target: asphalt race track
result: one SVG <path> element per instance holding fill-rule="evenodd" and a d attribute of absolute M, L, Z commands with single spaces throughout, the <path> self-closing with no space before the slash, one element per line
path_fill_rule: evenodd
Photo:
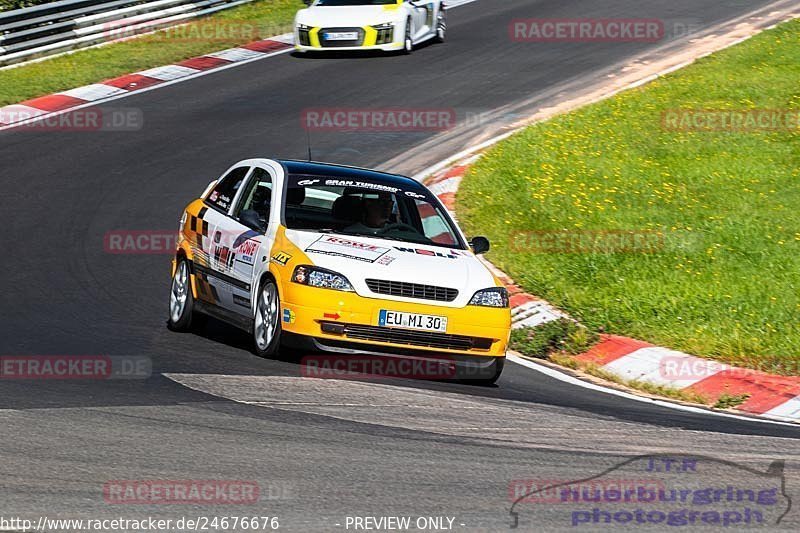
<path fill-rule="evenodd" d="M 800 430 L 787 426 L 673 410 L 574 387 L 517 364 L 509 364 L 496 388 L 416 381 L 357 382 L 301 381 L 297 361 L 263 360 L 250 353 L 248 336 L 213 320 L 202 334 L 176 334 L 166 329 L 170 255 L 115 255 L 104 252 L 104 235 L 111 230 L 176 230 L 182 207 L 234 161 L 250 157 L 305 157 L 307 145 L 300 118 L 305 108 L 449 108 L 464 118 L 512 105 L 560 84 L 588 79 L 657 45 L 648 43 L 513 43 L 507 29 L 514 18 L 656 18 L 705 28 L 769 3 L 761 0 L 603 0 L 480 0 L 451 11 L 447 44 L 420 47 L 412 56 L 307 58 L 284 54 L 112 102 L 107 108 L 136 108 L 144 114 L 144 128 L 130 132 L 0 132 L 1 237 L 4 254 L 0 330 L 0 355 L 129 355 L 150 357 L 154 369 L 151 379 L 80 382 L 0 381 L 0 515 L 90 518 L 114 517 L 279 516 L 282 530 L 345 530 L 346 516 L 449 516 L 458 531 L 506 530 L 512 523 L 509 483 L 521 479 L 575 480 L 597 475 L 632 456 L 662 453 L 710 457 L 705 482 L 725 487 L 784 459 L 787 495 L 800 494 L 797 472 Z M 111 480 L 221 479 L 258 481 L 263 496 L 257 505 L 173 506 L 108 505 L 102 487 Z M 382 133 L 311 132 L 314 159 L 365 166 L 381 166 L 435 136 L 436 132 Z M 555 506 L 518 505 L 520 529 L 575 530 L 566 511 Z M 401 170 L 412 173 L 466 146 L 448 146 Z M 791 510 L 776 527 L 797 531 L 800 520 Z"/>

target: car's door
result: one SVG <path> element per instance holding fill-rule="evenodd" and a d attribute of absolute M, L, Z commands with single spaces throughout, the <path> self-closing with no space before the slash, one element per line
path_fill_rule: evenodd
<path fill-rule="evenodd" d="M 229 257 L 220 246 L 222 235 L 228 225 L 229 214 L 251 169 L 251 165 L 237 165 L 220 178 L 205 198 L 205 207 L 194 224 L 203 224 L 202 236 L 193 248 L 194 258 L 194 271 L 198 298 L 212 305 L 224 307 L 223 302 L 230 299 L 229 284 L 225 282 L 223 275 L 228 269 Z"/>
<path fill-rule="evenodd" d="M 265 168 L 254 166 L 229 215 L 218 227 L 214 237 L 214 254 L 220 258 L 215 263 L 219 269 L 219 277 L 227 284 L 219 305 L 230 311 L 251 318 L 251 296 L 257 262 L 268 260 L 269 250 L 266 234 L 273 202 L 275 177 Z"/>

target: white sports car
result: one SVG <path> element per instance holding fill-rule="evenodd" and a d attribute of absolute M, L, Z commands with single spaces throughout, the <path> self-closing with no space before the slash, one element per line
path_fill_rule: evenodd
<path fill-rule="evenodd" d="M 443 43 L 446 32 L 446 12 L 443 0 L 306 0 L 308 8 L 298 11 L 295 21 L 295 47 L 299 52 L 329 50 L 374 50 L 411 52 L 416 44 L 433 39 Z"/>

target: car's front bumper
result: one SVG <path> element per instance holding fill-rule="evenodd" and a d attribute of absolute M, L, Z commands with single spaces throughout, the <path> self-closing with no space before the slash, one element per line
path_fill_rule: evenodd
<path fill-rule="evenodd" d="M 380 51 L 389 52 L 403 50 L 403 43 L 391 43 L 384 45 L 370 45 L 347 47 L 317 47 L 311 46 L 295 45 L 295 50 L 299 52 L 326 52 L 349 51 Z"/>
<path fill-rule="evenodd" d="M 283 284 L 282 305 L 282 328 L 287 332 L 312 338 L 323 347 L 349 349 L 359 347 L 367 351 L 387 352 L 390 347 L 393 353 L 421 353 L 492 357 L 505 357 L 511 328 L 510 309 L 470 306 L 458 308 L 364 297 L 354 293 L 315 288 L 289 282 Z M 385 310 L 447 317 L 447 333 L 426 332 L 378 326 L 380 310 Z"/>
<path fill-rule="evenodd" d="M 403 40 L 397 37 L 397 31 L 396 27 L 391 41 L 386 41 L 376 28 L 369 26 L 346 29 L 359 31 L 359 38 L 352 42 L 326 42 L 321 35 L 324 29 L 320 27 L 314 27 L 302 30 L 295 28 L 295 50 L 303 52 L 314 51 L 318 52 L 329 51 L 355 51 L 378 50 L 387 52 L 401 50 L 404 45 Z"/>

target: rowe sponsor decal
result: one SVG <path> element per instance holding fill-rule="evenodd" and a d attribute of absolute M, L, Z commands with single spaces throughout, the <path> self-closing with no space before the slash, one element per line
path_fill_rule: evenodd
<path fill-rule="evenodd" d="M 234 242 L 233 247 L 235 251 L 235 260 L 249 265 L 253 265 L 256 252 L 257 252 L 260 242 L 251 238 L 260 235 L 256 232 L 248 232 L 238 237 Z"/>
<path fill-rule="evenodd" d="M 108 504 L 168 505 L 187 504 L 251 505 L 259 502 L 260 492 L 259 483 L 253 481 L 231 480 L 114 480 L 103 484 L 103 499 Z"/>
<path fill-rule="evenodd" d="M 304 251 L 309 252 L 343 257 L 368 262 L 374 262 L 390 250 L 389 248 L 359 242 L 330 235 L 325 235 L 320 238 Z"/>

